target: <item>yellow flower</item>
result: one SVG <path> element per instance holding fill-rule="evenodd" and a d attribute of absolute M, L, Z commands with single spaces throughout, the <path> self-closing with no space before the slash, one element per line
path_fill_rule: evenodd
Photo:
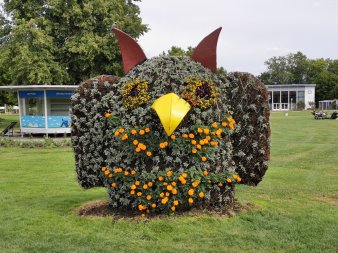
<path fill-rule="evenodd" d="M 137 188 L 136 185 L 133 184 L 131 187 L 132 190 L 135 190 Z"/>
<path fill-rule="evenodd" d="M 194 193 L 194 189 L 189 189 L 188 194 L 188 195 L 192 196 Z"/>
<path fill-rule="evenodd" d="M 178 200 L 174 200 L 173 203 L 174 206 L 176 206 L 180 203 L 179 202 Z"/>
<path fill-rule="evenodd" d="M 137 192 L 137 196 L 140 196 L 138 197 L 142 196 L 142 192 Z"/>
<path fill-rule="evenodd" d="M 238 176 L 236 180 L 238 181 L 236 182 L 241 182 L 241 178 Z"/>
<path fill-rule="evenodd" d="M 105 118 L 110 118 L 111 116 L 111 114 L 109 113 L 105 113 Z"/>
<path fill-rule="evenodd" d="M 207 161 L 207 159 L 204 155 L 201 159 L 203 162 Z"/>
<path fill-rule="evenodd" d="M 199 143 L 200 145 L 204 145 L 205 144 L 204 140 L 200 140 Z"/>
<path fill-rule="evenodd" d="M 131 129 L 131 134 L 133 135 L 137 134 L 137 132 L 134 128 L 132 131 Z"/>
<path fill-rule="evenodd" d="M 203 133 L 203 130 L 200 128 L 198 128 L 197 131 L 199 133 Z"/>
<path fill-rule="evenodd" d="M 196 145 L 197 144 L 196 140 L 192 140 L 191 143 L 192 145 Z"/>
<path fill-rule="evenodd" d="M 161 199 L 162 198 L 164 197 L 164 193 L 162 191 L 160 194 Z"/>
<path fill-rule="evenodd" d="M 184 172 L 183 174 L 182 172 L 182 177 L 185 178 L 189 177 L 188 176 L 188 174 Z"/>
<path fill-rule="evenodd" d="M 204 197 L 204 193 L 203 192 L 199 192 L 199 194 L 198 194 L 200 198 L 203 198 Z"/>
<path fill-rule="evenodd" d="M 211 140 L 211 137 L 209 135 L 204 138 L 209 141 Z"/>
<path fill-rule="evenodd" d="M 209 134 L 210 130 L 206 128 L 203 130 L 204 134 Z"/>
<path fill-rule="evenodd" d="M 171 209 L 173 212 L 174 212 L 176 208 L 174 207 L 176 206 L 172 206 Z"/>
<path fill-rule="evenodd" d="M 229 178 L 226 179 L 227 183 L 231 183 L 233 181 Z"/>
<path fill-rule="evenodd" d="M 203 171 L 204 176 L 207 176 L 208 175 L 208 171 L 206 170 Z"/>
<path fill-rule="evenodd" d="M 193 198 L 189 198 L 188 200 L 189 204 L 192 204 L 194 202 Z"/>
<path fill-rule="evenodd" d="M 173 173 L 172 171 L 168 171 L 167 174 L 168 177 L 170 177 L 174 174 Z"/>
<path fill-rule="evenodd" d="M 218 126 L 219 125 L 215 122 L 211 125 L 213 128 L 217 128 Z"/>
<path fill-rule="evenodd" d="M 172 185 L 168 185 L 167 188 L 168 191 L 172 191 L 173 190 L 173 186 Z"/>
<path fill-rule="evenodd" d="M 150 199 L 151 201 L 152 196 L 151 195 L 147 195 L 146 199 L 149 201 Z"/>
<path fill-rule="evenodd" d="M 146 184 L 144 184 L 143 187 L 144 190 L 148 189 L 148 185 Z"/>
<path fill-rule="evenodd" d="M 176 182 L 172 182 L 171 184 L 172 186 L 176 186 Z"/>
<path fill-rule="evenodd" d="M 137 186 L 141 185 L 140 184 L 140 181 L 136 181 L 135 184 Z"/>
<path fill-rule="evenodd" d="M 226 128 L 227 124 L 226 122 L 222 122 L 221 124 L 224 128 L 225 126 Z"/>
<path fill-rule="evenodd" d="M 156 208 L 156 203 L 154 203 L 150 206 L 153 208 Z"/>
<path fill-rule="evenodd" d="M 219 187 L 222 187 L 223 185 L 220 181 L 218 184 Z"/>

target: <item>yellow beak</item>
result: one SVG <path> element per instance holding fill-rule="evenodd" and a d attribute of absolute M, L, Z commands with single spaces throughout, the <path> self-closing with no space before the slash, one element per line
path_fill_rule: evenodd
<path fill-rule="evenodd" d="M 173 93 L 169 93 L 159 98 L 152 104 L 151 108 L 154 109 L 159 117 L 162 124 L 167 135 L 170 136 L 175 130 L 189 111 L 191 107 L 189 103 L 188 103 L 183 99 Z"/>

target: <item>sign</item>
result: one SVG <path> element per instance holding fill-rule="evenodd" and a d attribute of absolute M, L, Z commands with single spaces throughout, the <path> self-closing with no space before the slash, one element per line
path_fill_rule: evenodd
<path fill-rule="evenodd" d="M 35 98 L 44 97 L 44 92 L 42 91 L 19 91 L 19 97 L 22 98 Z"/>
<path fill-rule="evenodd" d="M 56 98 L 69 98 L 73 95 L 73 91 L 57 90 L 51 90 L 46 92 L 47 97 Z"/>

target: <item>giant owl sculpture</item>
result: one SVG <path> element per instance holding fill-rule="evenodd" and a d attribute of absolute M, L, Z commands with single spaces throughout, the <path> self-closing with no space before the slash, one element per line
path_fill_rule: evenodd
<path fill-rule="evenodd" d="M 260 182 L 268 166 L 269 156 L 269 115 L 267 103 L 267 94 L 263 84 L 251 75 L 238 73 L 221 76 L 216 73 L 216 47 L 221 27 L 205 37 L 195 49 L 192 57 L 161 56 L 147 59 L 137 42 L 120 30 L 113 28 L 121 49 L 125 77 L 120 78 L 109 76 L 100 76 L 84 82 L 72 97 L 72 140 L 75 153 L 76 167 L 79 182 L 84 189 L 99 186 L 107 187 L 112 207 L 140 211 L 143 215 L 150 212 L 173 212 L 179 210 L 186 210 L 194 206 L 209 208 L 219 208 L 232 202 L 234 185 L 240 183 L 255 185 Z"/>

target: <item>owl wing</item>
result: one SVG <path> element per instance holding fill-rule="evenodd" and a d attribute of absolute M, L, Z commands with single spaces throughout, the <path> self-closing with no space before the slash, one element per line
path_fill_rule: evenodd
<path fill-rule="evenodd" d="M 104 161 L 104 142 L 103 144 L 106 126 L 105 113 L 109 110 L 108 106 L 101 102 L 102 97 L 110 92 L 113 84 L 118 82 L 118 77 L 107 75 L 103 75 L 95 77 L 84 82 L 77 89 L 71 100 L 71 104 L 72 138 L 71 136 L 75 157 L 75 162 L 78 181 L 83 188 L 90 188 L 99 186 L 103 186 L 103 180 L 100 174 L 101 167 Z"/>
<path fill-rule="evenodd" d="M 233 113 L 233 117 L 237 122 L 238 128 L 232 136 L 231 141 L 233 145 L 234 152 L 233 159 L 235 163 L 236 170 L 242 179 L 242 182 L 249 185 L 257 185 L 262 179 L 268 167 L 270 156 L 270 127 L 269 118 L 270 112 L 268 102 L 268 93 L 264 84 L 252 75 L 247 73 L 236 72 L 228 74 L 227 78 L 230 83 L 228 94 L 229 102 L 232 107 Z"/>

